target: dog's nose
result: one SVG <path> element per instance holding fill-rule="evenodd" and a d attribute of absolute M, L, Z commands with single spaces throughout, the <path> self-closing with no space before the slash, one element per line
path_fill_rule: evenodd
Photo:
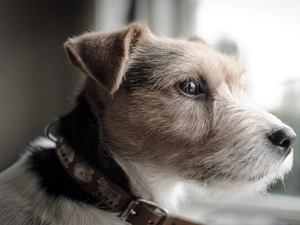
<path fill-rule="evenodd" d="M 291 149 L 292 146 L 296 138 L 296 134 L 292 129 L 288 128 L 283 128 L 281 129 L 276 131 L 269 135 L 269 139 L 274 145 L 278 146 L 278 148 L 284 155 L 288 155 L 290 153 Z"/>

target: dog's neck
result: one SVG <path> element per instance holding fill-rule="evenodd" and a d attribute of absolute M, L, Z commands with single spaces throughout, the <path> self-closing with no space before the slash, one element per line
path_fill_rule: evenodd
<path fill-rule="evenodd" d="M 72 148 L 76 154 L 80 155 L 88 164 L 103 172 L 105 176 L 131 195 L 141 198 L 152 200 L 165 207 L 174 213 L 178 202 L 178 198 L 182 193 L 182 187 L 177 177 L 168 172 L 158 170 L 158 169 L 148 165 L 125 161 L 108 151 L 107 144 L 103 138 L 99 134 L 99 124 L 89 104 L 84 95 L 80 95 L 77 100 L 77 106 L 68 114 L 60 118 L 59 123 L 58 132 Z M 60 195 L 64 195 L 73 199 L 96 205 L 98 202 L 86 193 L 69 177 L 53 154 L 53 151 L 43 151 L 46 156 L 33 161 L 40 163 L 36 167 L 36 171 L 41 174 L 43 184 L 51 194 Z M 48 171 L 49 165 L 46 161 L 52 160 L 56 162 L 51 162 L 52 172 Z M 49 180 L 51 175 L 57 179 L 55 184 Z M 42 155 L 37 153 L 34 157 L 39 157 Z M 105 205 L 100 207 L 105 210 Z"/>
<path fill-rule="evenodd" d="M 82 93 L 77 99 L 77 104 L 75 108 L 68 114 L 60 118 L 59 121 L 58 133 L 64 138 L 68 145 L 78 154 L 90 165 L 97 168 L 103 172 L 106 176 L 117 184 L 121 187 L 126 191 L 130 192 L 129 181 L 127 177 L 122 169 L 114 159 L 110 153 L 106 149 L 104 141 L 100 139 L 99 130 L 99 124 L 96 118 L 93 113 L 90 105 Z"/>
<path fill-rule="evenodd" d="M 132 191 L 135 195 L 140 197 L 146 199 L 152 200 L 156 202 L 160 205 L 166 208 L 172 213 L 176 213 L 181 199 L 184 199 L 184 189 L 183 184 L 178 177 L 170 172 L 163 171 L 150 165 L 135 163 L 124 161 L 116 157 L 116 160 L 122 167 L 125 170 L 126 174 L 130 174 L 130 182 Z"/>

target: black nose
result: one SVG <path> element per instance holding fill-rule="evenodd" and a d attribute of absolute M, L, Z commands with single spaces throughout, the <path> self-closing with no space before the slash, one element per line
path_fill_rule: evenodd
<path fill-rule="evenodd" d="M 296 138 L 296 133 L 291 129 L 287 128 L 283 128 L 283 129 L 278 130 L 269 135 L 269 139 L 274 145 L 278 146 L 281 152 L 286 155 L 287 154 L 289 154 L 291 150 L 291 148 Z"/>

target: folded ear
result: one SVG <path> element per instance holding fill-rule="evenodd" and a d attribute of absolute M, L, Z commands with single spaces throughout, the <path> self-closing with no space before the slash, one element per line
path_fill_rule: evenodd
<path fill-rule="evenodd" d="M 113 94 L 119 87 L 122 81 L 126 64 L 134 48 L 143 36 L 150 32 L 146 26 L 137 23 L 134 23 L 121 30 L 115 32 L 107 33 L 96 32 L 92 33 L 87 33 L 77 37 L 69 39 L 64 45 L 69 59 L 72 64 L 80 69 L 85 73 L 104 86 L 110 94 Z"/>

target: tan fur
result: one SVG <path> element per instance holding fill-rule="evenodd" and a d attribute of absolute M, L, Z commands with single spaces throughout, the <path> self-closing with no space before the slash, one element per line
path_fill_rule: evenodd
<path fill-rule="evenodd" d="M 291 163 L 283 166 L 284 158 L 277 155 L 274 148 L 267 139 L 268 134 L 277 129 L 284 128 L 290 129 L 275 117 L 257 108 L 248 102 L 244 92 L 244 88 L 241 81 L 244 70 L 238 66 L 234 59 L 224 55 L 195 37 L 177 40 L 155 37 L 146 27 L 135 23 L 117 32 L 111 33 L 98 33 L 86 34 L 69 40 L 65 45 L 71 62 L 88 75 L 85 84 L 85 92 L 98 118 L 100 126 L 100 139 L 106 143 L 112 154 L 124 161 L 135 163 L 147 164 L 164 171 L 171 171 L 183 179 L 196 181 L 199 185 L 213 187 L 229 181 L 232 186 L 237 186 L 260 181 L 264 178 L 269 178 L 259 183 L 259 190 L 265 188 L 267 184 L 290 169 Z M 182 95 L 175 85 L 189 78 L 203 79 L 209 91 L 206 97 L 200 100 L 195 100 Z M 90 63 L 86 64 L 82 58 L 82 52 L 88 55 Z"/>

